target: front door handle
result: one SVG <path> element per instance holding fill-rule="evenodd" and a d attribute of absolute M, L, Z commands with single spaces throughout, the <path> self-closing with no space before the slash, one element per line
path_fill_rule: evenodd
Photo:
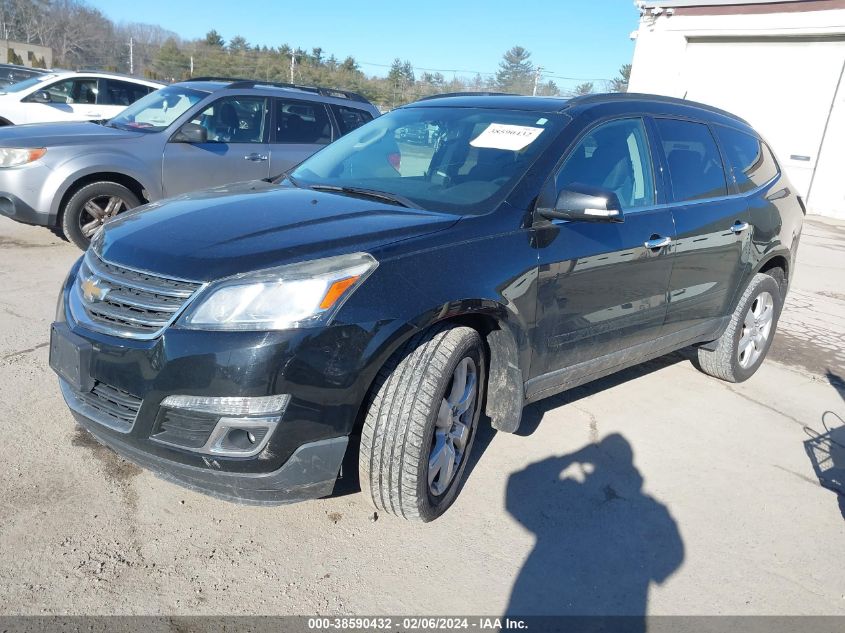
<path fill-rule="evenodd" d="M 668 237 L 663 237 L 657 236 L 644 242 L 644 247 L 648 249 L 654 250 L 662 248 L 668 246 L 672 243 L 672 238 Z"/>
<path fill-rule="evenodd" d="M 250 153 L 252 154 L 245 155 L 243 159 L 256 162 L 260 161 L 264 161 L 268 160 L 268 156 L 266 155 L 255 153 Z"/>
<path fill-rule="evenodd" d="M 741 233 L 750 227 L 749 223 L 742 221 L 736 221 L 731 227 L 730 229 L 733 233 L 737 234 Z"/>

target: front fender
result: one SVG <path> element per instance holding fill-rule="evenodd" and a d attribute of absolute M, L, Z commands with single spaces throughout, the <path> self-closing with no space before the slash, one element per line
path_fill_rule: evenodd
<path fill-rule="evenodd" d="M 59 214 L 62 201 L 65 195 L 80 179 L 99 173 L 117 173 L 137 181 L 153 200 L 161 197 L 161 187 L 160 178 L 154 168 L 161 164 L 152 165 L 120 152 L 104 154 L 99 152 L 94 156 L 77 156 L 53 167 L 41 190 L 40 208 L 49 209 L 51 218 L 55 219 Z"/>

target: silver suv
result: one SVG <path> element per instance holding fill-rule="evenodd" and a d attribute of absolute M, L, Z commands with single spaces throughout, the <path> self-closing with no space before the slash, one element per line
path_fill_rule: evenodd
<path fill-rule="evenodd" d="M 124 210 L 148 202 L 200 189 L 244 181 L 264 179 L 281 174 L 328 143 L 376 117 L 380 112 L 361 95 L 340 90 L 241 80 L 200 78 L 168 86 L 144 97 L 109 121 L 47 124 L 0 128 L 0 213 L 25 223 L 56 227 L 83 250 L 101 224 Z"/>

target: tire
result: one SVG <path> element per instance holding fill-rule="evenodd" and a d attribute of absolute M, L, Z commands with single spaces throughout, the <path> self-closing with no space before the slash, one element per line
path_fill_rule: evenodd
<path fill-rule="evenodd" d="M 124 186 L 111 181 L 100 181 L 83 186 L 71 196 L 64 208 L 62 215 L 61 228 L 66 238 L 83 250 L 87 249 L 94 232 L 106 221 L 121 212 L 139 205 L 141 201 L 133 192 Z M 102 217 L 97 217 L 91 212 L 91 208 L 99 208 Z M 91 227 L 87 231 L 82 227 Z"/>
<path fill-rule="evenodd" d="M 459 491 L 475 436 L 486 387 L 486 361 L 481 338 L 476 330 L 468 327 L 445 325 L 435 327 L 415 336 L 391 357 L 379 373 L 370 394 L 359 448 L 359 472 L 362 491 L 377 509 L 414 521 L 428 522 L 440 516 L 454 501 Z M 466 377 L 463 386 L 463 395 L 471 393 L 472 398 L 459 398 L 451 393 L 459 383 L 462 370 Z M 468 407 L 457 418 L 451 405 L 462 401 Z M 430 459 L 438 466 L 430 483 Z M 469 386 L 474 374 L 474 386 Z"/>
<path fill-rule="evenodd" d="M 697 348 L 698 368 L 705 373 L 729 382 L 743 382 L 752 376 L 760 366 L 765 358 L 772 343 L 783 304 L 782 277 L 779 270 L 773 270 L 774 276 L 759 272 L 751 280 L 733 312 L 728 326 L 716 343 L 715 349 Z M 766 310 L 767 298 L 771 299 L 770 311 Z M 768 326 L 764 325 L 768 318 Z"/>

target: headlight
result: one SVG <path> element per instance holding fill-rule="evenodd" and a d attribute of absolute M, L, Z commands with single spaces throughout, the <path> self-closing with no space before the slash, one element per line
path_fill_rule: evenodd
<path fill-rule="evenodd" d="M 30 163 L 39 159 L 46 154 L 46 148 L 0 148 L 0 167 L 15 167 Z"/>
<path fill-rule="evenodd" d="M 342 304 L 378 265 L 377 261 L 366 252 L 346 255 L 299 263 L 222 280 L 212 285 L 182 319 L 182 326 L 198 329 L 267 330 L 281 330 L 326 323 Z"/>

